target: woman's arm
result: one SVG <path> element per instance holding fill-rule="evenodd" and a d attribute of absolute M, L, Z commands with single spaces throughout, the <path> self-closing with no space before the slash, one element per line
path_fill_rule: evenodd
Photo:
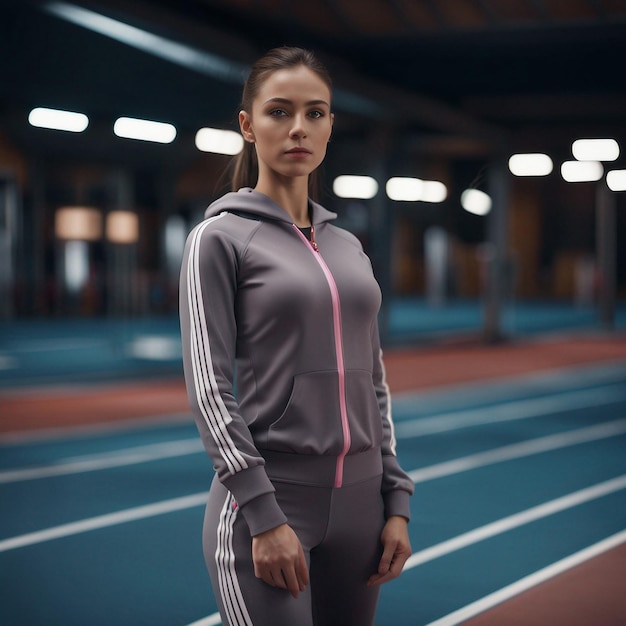
<path fill-rule="evenodd" d="M 187 240 L 181 271 L 180 288 L 180 317 L 185 379 L 190 403 L 202 440 L 219 479 L 233 495 L 250 528 L 251 534 L 255 535 L 285 523 L 286 519 L 276 501 L 274 488 L 266 474 L 263 459 L 256 448 L 247 425 L 242 417 L 233 390 L 235 351 L 237 332 L 235 309 L 240 242 L 229 230 L 229 221 L 237 218 L 225 213 L 205 220 L 193 229 Z"/>
<path fill-rule="evenodd" d="M 382 452 L 383 468 L 382 492 L 385 505 L 385 517 L 399 516 L 410 520 L 409 498 L 414 492 L 413 482 L 399 465 L 396 453 L 396 442 L 391 409 L 391 398 L 389 388 L 386 381 L 386 377 L 380 344 L 377 320 L 372 325 L 373 373 L 373 382 L 379 406 L 381 416 L 383 431 Z"/>

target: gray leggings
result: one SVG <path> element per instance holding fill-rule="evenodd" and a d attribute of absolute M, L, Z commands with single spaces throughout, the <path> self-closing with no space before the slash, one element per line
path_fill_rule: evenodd
<path fill-rule="evenodd" d="M 381 495 L 381 477 L 377 476 L 338 488 L 301 485 L 274 480 L 278 502 L 302 544 L 309 568 L 311 585 L 295 599 L 285 590 L 273 587 L 255 577 L 251 551 L 251 537 L 245 520 L 235 505 L 231 494 L 215 479 L 211 488 L 203 532 L 204 553 L 224 626 L 369 626 L 373 623 L 380 587 L 366 587 L 366 581 L 377 569 L 382 550 L 380 535 L 384 522 L 383 503 Z"/>

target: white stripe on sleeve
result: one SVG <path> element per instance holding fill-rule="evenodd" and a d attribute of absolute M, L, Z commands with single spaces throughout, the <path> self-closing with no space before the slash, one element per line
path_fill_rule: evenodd
<path fill-rule="evenodd" d="M 211 224 L 227 214 L 223 213 L 203 222 L 193 233 L 190 248 L 187 279 L 188 287 L 188 301 L 190 321 L 190 337 L 194 385 L 199 407 L 205 422 L 231 474 L 248 467 L 247 462 L 237 448 L 228 432 L 227 427 L 232 418 L 221 396 L 213 369 L 210 341 L 204 309 L 204 301 L 201 284 L 200 243 L 203 232 Z"/>

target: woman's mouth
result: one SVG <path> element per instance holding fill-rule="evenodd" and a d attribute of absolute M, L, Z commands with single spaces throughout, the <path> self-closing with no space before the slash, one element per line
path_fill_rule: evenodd
<path fill-rule="evenodd" d="M 286 151 L 286 155 L 287 154 L 294 157 L 305 157 L 311 154 L 312 153 L 308 150 L 304 148 L 300 147 L 295 147 L 288 150 Z"/>

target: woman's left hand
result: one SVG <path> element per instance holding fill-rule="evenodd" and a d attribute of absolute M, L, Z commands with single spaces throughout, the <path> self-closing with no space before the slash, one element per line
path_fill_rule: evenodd
<path fill-rule="evenodd" d="M 381 541 L 383 545 L 383 553 L 379 564 L 377 573 L 371 576 L 368 581 L 368 586 L 382 584 L 399 576 L 407 559 L 411 554 L 411 549 L 407 526 L 408 522 L 404 517 L 398 516 L 392 516 L 387 521 L 381 534 Z"/>

